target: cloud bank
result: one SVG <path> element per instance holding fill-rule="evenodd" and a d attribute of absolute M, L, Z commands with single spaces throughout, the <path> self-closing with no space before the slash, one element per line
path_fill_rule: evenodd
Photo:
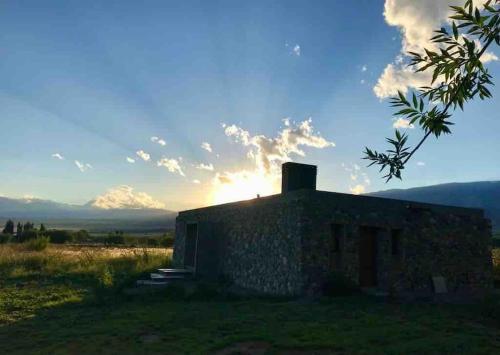
<path fill-rule="evenodd" d="M 154 199 L 149 195 L 143 192 L 134 192 L 134 190 L 131 186 L 125 185 L 121 185 L 110 189 L 104 194 L 96 197 L 91 206 L 104 209 L 145 209 L 147 208 L 162 209 L 166 208 L 164 204 Z"/>

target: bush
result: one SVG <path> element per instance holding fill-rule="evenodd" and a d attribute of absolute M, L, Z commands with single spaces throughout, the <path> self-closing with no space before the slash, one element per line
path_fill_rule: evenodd
<path fill-rule="evenodd" d="M 147 238 L 147 246 L 153 247 L 157 247 L 159 245 L 159 241 L 157 239 L 153 238 Z"/>
<path fill-rule="evenodd" d="M 12 236 L 8 234 L 0 234 L 0 244 L 5 244 L 11 241 Z"/>
<path fill-rule="evenodd" d="M 46 249 L 49 243 L 49 238 L 47 237 L 41 236 L 34 239 L 31 239 L 25 242 L 24 241 L 24 245 L 27 250 L 34 251 L 41 251 Z"/>
<path fill-rule="evenodd" d="M 159 241 L 160 246 L 164 247 L 169 248 L 173 247 L 174 243 L 174 237 L 170 235 L 165 235 L 161 237 L 160 242 Z"/>
<path fill-rule="evenodd" d="M 117 234 L 113 235 L 112 233 L 105 238 L 105 244 L 114 245 L 120 245 L 125 243 L 125 239 L 123 235 Z"/>
<path fill-rule="evenodd" d="M 341 296 L 349 296 L 354 294 L 358 292 L 359 290 L 358 286 L 344 275 L 336 272 L 332 272 L 328 277 L 323 287 L 323 295 L 332 297 Z"/>
<path fill-rule="evenodd" d="M 33 229 L 29 229 L 31 230 L 27 230 L 23 231 L 18 237 L 17 236 L 18 242 L 24 243 L 24 242 L 36 239 L 38 236 L 38 231 Z"/>
<path fill-rule="evenodd" d="M 89 241 L 90 237 L 89 233 L 85 230 L 80 230 L 73 234 L 73 240 L 76 242 L 80 243 Z"/>
<path fill-rule="evenodd" d="M 73 232 L 65 230 L 50 230 L 46 232 L 46 233 L 50 239 L 50 242 L 56 244 L 62 244 L 66 243 L 71 242 L 75 239 L 74 238 Z"/>

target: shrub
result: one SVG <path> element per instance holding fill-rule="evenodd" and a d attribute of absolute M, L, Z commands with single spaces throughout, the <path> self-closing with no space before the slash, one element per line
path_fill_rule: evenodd
<path fill-rule="evenodd" d="M 36 239 L 38 236 L 38 231 L 33 229 L 28 229 L 30 230 L 24 230 L 21 234 L 17 236 L 17 241 L 22 243 L 31 240 Z"/>
<path fill-rule="evenodd" d="M 115 245 L 119 245 L 124 244 L 125 240 L 124 236 L 119 234 L 114 234 L 116 235 L 110 234 L 105 239 L 105 244 Z"/>
<path fill-rule="evenodd" d="M 50 237 L 50 242 L 56 244 L 63 244 L 69 242 L 73 242 L 74 238 L 73 232 L 65 230 L 50 230 L 45 233 Z"/>
<path fill-rule="evenodd" d="M 34 239 L 27 240 L 24 244 L 24 245 L 27 250 L 34 251 L 41 251 L 46 249 L 49 243 L 49 238 L 47 237 L 41 236 Z"/>
<path fill-rule="evenodd" d="M 170 235 L 165 235 L 161 237 L 160 242 L 159 241 L 160 246 L 164 247 L 169 248 L 173 247 L 174 243 L 174 237 Z"/>
<path fill-rule="evenodd" d="M 157 239 L 153 238 L 147 238 L 147 245 L 151 247 L 157 247 L 159 245 L 159 241 Z"/>
<path fill-rule="evenodd" d="M 76 242 L 80 243 L 89 241 L 90 237 L 89 233 L 85 230 L 80 230 L 73 234 L 73 240 Z"/>
<path fill-rule="evenodd" d="M 336 272 L 332 272 L 328 277 L 323 287 L 323 295 L 332 297 L 339 296 L 347 296 L 352 295 L 358 292 L 358 287 L 349 279 L 344 275 L 340 273 Z"/>
<path fill-rule="evenodd" d="M 12 236 L 8 234 L 2 234 L 4 233 L 0 234 L 0 244 L 5 244 L 11 241 Z"/>

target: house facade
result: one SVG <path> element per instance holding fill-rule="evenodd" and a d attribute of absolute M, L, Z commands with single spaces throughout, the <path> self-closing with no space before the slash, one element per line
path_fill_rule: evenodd
<path fill-rule="evenodd" d="M 193 269 L 198 278 L 215 280 L 223 278 L 242 288 L 255 292 L 274 295 L 298 295 L 320 292 L 332 273 L 340 273 L 364 289 L 405 297 L 429 296 L 439 292 L 455 294 L 481 294 L 492 288 L 491 227 L 481 210 L 320 191 L 316 190 L 316 166 L 285 162 L 282 174 L 282 194 L 180 212 L 176 221 L 176 234 L 174 250 L 174 266 Z M 440 286 L 436 286 L 436 279 L 445 284 Z"/>

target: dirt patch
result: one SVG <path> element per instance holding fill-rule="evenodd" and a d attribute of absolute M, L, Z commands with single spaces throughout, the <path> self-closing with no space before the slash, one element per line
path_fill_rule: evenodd
<path fill-rule="evenodd" d="M 213 354 L 215 355 L 265 355 L 271 348 L 271 344 L 264 342 L 259 342 L 255 341 L 253 342 L 244 342 L 236 343 L 218 351 Z"/>

